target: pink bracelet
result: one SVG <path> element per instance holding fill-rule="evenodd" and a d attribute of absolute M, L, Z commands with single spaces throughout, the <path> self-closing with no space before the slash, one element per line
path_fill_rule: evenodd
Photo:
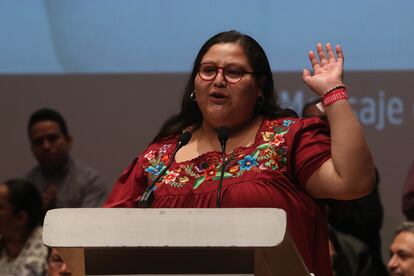
<path fill-rule="evenodd" d="M 326 94 L 322 96 L 322 103 L 324 107 L 326 107 L 333 103 L 342 99 L 348 99 L 348 95 L 345 89 L 346 88 L 340 87 L 342 88 L 339 88 L 332 90 Z"/>

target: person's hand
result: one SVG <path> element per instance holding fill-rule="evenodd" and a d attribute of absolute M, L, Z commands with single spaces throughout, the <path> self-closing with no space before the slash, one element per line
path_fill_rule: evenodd
<path fill-rule="evenodd" d="M 330 89 L 343 84 L 342 80 L 343 76 L 343 68 L 344 60 L 343 53 L 341 47 L 337 44 L 336 49 L 337 56 L 336 58 L 330 43 L 326 43 L 326 54 L 321 43 L 317 43 L 316 48 L 319 59 L 318 59 L 313 51 L 310 51 L 308 55 L 313 69 L 313 76 L 308 69 L 303 69 L 303 80 L 307 85 L 311 89 L 318 95 L 321 96 L 325 93 Z"/>
<path fill-rule="evenodd" d="M 43 200 L 43 206 L 45 211 L 47 211 L 56 208 L 57 186 L 56 188 L 56 185 L 48 185 L 47 189 L 43 192 L 42 196 Z"/>

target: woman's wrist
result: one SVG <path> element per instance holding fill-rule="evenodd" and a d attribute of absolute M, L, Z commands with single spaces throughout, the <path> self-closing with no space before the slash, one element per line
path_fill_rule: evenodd
<path fill-rule="evenodd" d="M 321 97 L 322 99 L 322 103 L 323 107 L 326 107 L 340 100 L 347 99 L 348 99 L 348 95 L 346 89 L 346 87 L 342 85 L 337 85 L 339 86 L 334 87 L 329 90 Z"/>
<path fill-rule="evenodd" d="M 313 87 L 310 87 L 313 92 L 320 97 L 324 97 L 323 96 L 331 91 L 335 90 L 336 88 L 345 87 L 346 87 L 344 83 L 342 81 L 338 80 L 336 81 L 332 81 L 328 82 L 323 85 L 317 85 Z"/>
<path fill-rule="evenodd" d="M 321 96 L 322 97 L 329 93 L 334 91 L 338 89 L 346 89 L 346 86 L 341 82 L 342 83 L 337 83 L 327 87 L 323 92 Z"/>

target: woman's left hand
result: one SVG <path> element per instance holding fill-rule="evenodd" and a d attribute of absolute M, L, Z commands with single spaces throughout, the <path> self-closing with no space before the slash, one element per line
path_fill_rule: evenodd
<path fill-rule="evenodd" d="M 315 92 L 319 96 L 321 96 L 330 89 L 338 85 L 343 85 L 342 79 L 343 77 L 343 68 L 344 60 L 343 53 L 341 47 L 337 44 L 336 49 L 337 56 L 336 58 L 330 43 L 326 43 L 326 54 L 321 43 L 316 44 L 317 55 L 318 53 L 319 61 L 318 59 L 313 51 L 310 51 L 308 55 L 313 68 L 313 76 L 308 69 L 303 69 L 303 79 L 307 86 Z"/>
<path fill-rule="evenodd" d="M 326 109 L 329 125 L 331 141 L 331 158 L 324 162 L 319 169 L 314 172 L 305 185 L 306 191 L 315 198 L 330 198 L 344 200 L 354 199 L 368 194 L 372 189 L 375 182 L 375 172 L 372 157 L 367 143 L 364 136 L 363 130 L 349 103 L 346 99 L 341 99 L 328 106 Z M 326 43 L 326 53 L 319 42 L 316 47 L 318 58 L 311 50 L 309 53 L 309 58 L 313 68 L 313 75 L 306 68 L 303 73 L 303 80 L 317 95 L 322 96 L 328 91 L 337 86 L 342 84 L 344 58 L 340 45 L 336 46 L 336 56 L 330 44 Z"/>

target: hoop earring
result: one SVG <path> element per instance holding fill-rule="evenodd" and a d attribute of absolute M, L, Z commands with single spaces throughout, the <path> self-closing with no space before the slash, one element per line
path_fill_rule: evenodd
<path fill-rule="evenodd" d="M 260 108 L 261 107 L 264 105 L 264 97 L 265 96 L 261 95 L 257 97 L 257 104 Z"/>
<path fill-rule="evenodd" d="M 195 89 L 190 95 L 191 100 L 195 102 L 197 101 L 197 99 L 195 93 Z"/>

